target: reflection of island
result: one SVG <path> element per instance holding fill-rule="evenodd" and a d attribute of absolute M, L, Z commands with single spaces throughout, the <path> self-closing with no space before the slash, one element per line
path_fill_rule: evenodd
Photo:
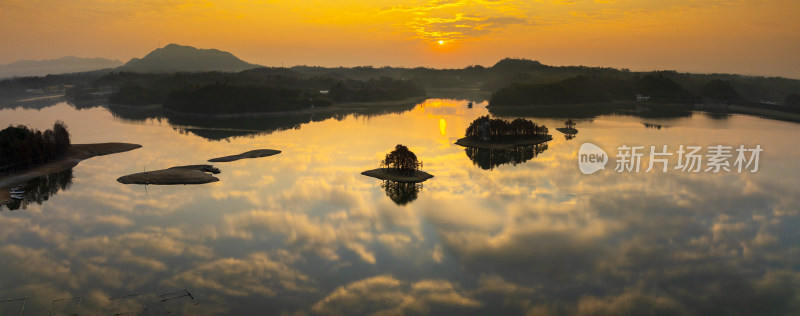
<path fill-rule="evenodd" d="M 54 195 L 60 190 L 66 190 L 71 186 L 73 177 L 73 172 L 71 168 L 62 171 L 41 176 L 30 181 L 20 189 L 24 191 L 23 199 L 11 199 L 6 207 L 10 210 L 26 209 L 28 205 L 34 202 L 40 205 Z"/>
<path fill-rule="evenodd" d="M 298 128 L 304 124 L 332 119 L 341 120 L 351 115 L 358 117 L 363 116 L 369 117 L 392 113 L 401 113 L 413 109 L 418 103 L 418 99 L 409 101 L 381 102 L 360 104 L 356 103 L 342 104 L 313 110 L 260 115 L 246 117 L 184 115 L 164 110 L 159 105 L 138 107 L 113 105 L 108 107 L 111 113 L 118 119 L 135 122 L 153 119 L 165 119 L 176 131 L 186 134 L 193 134 L 211 140 L 222 140 L 237 137 L 268 134 L 278 131 Z"/>
<path fill-rule="evenodd" d="M 643 123 L 642 123 L 644 127 L 653 129 L 657 129 L 659 130 L 663 128 L 667 128 L 671 127 L 668 125 L 664 125 L 660 124 L 650 123 L 645 122 Z"/>
<path fill-rule="evenodd" d="M 510 164 L 515 165 L 523 163 L 536 157 L 549 148 L 545 142 L 541 144 L 517 146 L 509 148 L 500 149 L 478 148 L 466 147 L 465 151 L 470 160 L 476 165 L 485 170 L 490 170 L 498 166 L 505 164 Z"/>
<path fill-rule="evenodd" d="M 552 140 L 552 136 L 548 134 L 547 127 L 538 125 L 528 120 L 519 118 L 510 122 L 502 119 L 490 119 L 488 115 L 475 119 L 466 130 L 466 136 L 455 143 L 465 147 L 465 151 L 468 157 L 477 165 L 486 170 L 490 170 L 497 166 L 510 163 L 515 165 L 532 159 L 548 148 L 546 142 Z"/>
<path fill-rule="evenodd" d="M 395 203 L 398 205 L 405 205 L 417 199 L 419 193 L 423 187 L 422 183 L 408 183 L 386 180 L 380 185 L 385 191 L 386 195 Z"/>

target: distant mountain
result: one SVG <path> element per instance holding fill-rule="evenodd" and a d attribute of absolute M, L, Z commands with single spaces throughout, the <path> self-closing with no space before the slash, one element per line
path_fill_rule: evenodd
<path fill-rule="evenodd" d="M 491 67 L 491 68 L 495 70 L 516 71 L 522 71 L 540 69 L 545 68 L 549 68 L 549 66 L 546 66 L 535 60 L 524 59 L 504 58 Z"/>
<path fill-rule="evenodd" d="M 243 61 L 230 53 L 214 49 L 199 49 L 189 46 L 183 46 L 175 44 L 170 44 L 162 48 L 156 49 L 140 59 L 135 58 L 116 70 L 144 73 L 192 72 L 203 71 L 218 71 L 235 72 L 260 67 L 259 65 L 251 64 Z"/>
<path fill-rule="evenodd" d="M 0 78 L 11 77 L 16 76 L 20 77 L 27 76 L 41 76 L 49 74 L 56 74 L 82 72 L 97 70 L 107 68 L 114 68 L 124 64 L 118 60 L 113 60 L 101 58 L 81 58 L 72 56 L 68 56 L 57 59 L 41 60 L 22 60 L 6 65 L 0 65 Z"/>

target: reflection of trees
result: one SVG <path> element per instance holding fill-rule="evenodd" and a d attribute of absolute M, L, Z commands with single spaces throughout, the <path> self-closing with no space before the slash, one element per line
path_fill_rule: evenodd
<path fill-rule="evenodd" d="M 417 199 L 419 193 L 422 189 L 423 185 L 420 183 L 406 183 L 387 180 L 382 182 L 381 186 L 385 191 L 386 195 L 394 202 L 398 205 L 405 205 Z"/>
<path fill-rule="evenodd" d="M 506 149 L 490 149 L 466 147 L 465 151 L 470 160 L 475 164 L 485 170 L 490 170 L 500 165 L 507 164 L 518 165 L 534 158 L 549 148 L 545 142 L 541 144 L 518 146 Z"/>
<path fill-rule="evenodd" d="M 34 202 L 40 205 L 54 195 L 60 190 L 66 190 L 72 185 L 73 173 L 72 168 L 62 171 L 42 176 L 30 181 L 23 190 L 25 191 L 22 200 L 12 199 L 10 203 L 5 206 L 10 210 L 26 209 L 29 204 Z"/>
<path fill-rule="evenodd" d="M 400 113 L 411 110 L 416 106 L 417 102 L 412 102 L 393 106 L 377 106 L 373 109 L 368 107 L 348 108 L 337 110 L 322 110 L 315 112 L 300 112 L 293 114 L 233 117 L 211 116 L 201 116 L 183 115 L 163 110 L 159 107 L 108 106 L 113 116 L 119 119 L 136 122 L 152 119 L 165 119 L 177 131 L 181 133 L 190 133 L 211 140 L 224 140 L 229 138 L 268 134 L 277 131 L 299 128 L 303 124 L 331 119 L 342 120 L 351 115 L 358 117 L 364 116 L 369 117 L 393 113 Z"/>

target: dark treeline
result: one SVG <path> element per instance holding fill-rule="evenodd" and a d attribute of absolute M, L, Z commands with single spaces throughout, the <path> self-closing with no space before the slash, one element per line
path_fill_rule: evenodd
<path fill-rule="evenodd" d="M 213 114 L 225 114 L 282 111 L 290 111 L 331 105 L 335 102 L 363 102 L 397 100 L 425 95 L 425 90 L 407 80 L 383 77 L 361 81 L 350 79 L 339 79 L 324 77 L 300 78 L 280 69 L 261 68 L 235 73 L 210 73 L 148 74 L 120 73 L 109 74 L 99 80 L 118 87 L 109 99 L 110 103 L 129 105 L 163 104 L 166 109 L 182 112 Z"/>
<path fill-rule="evenodd" d="M 92 86 L 93 82 L 104 75 L 110 73 L 112 69 L 106 69 L 88 72 L 41 76 L 27 77 L 19 77 L 0 80 L 0 99 L 13 98 L 20 98 L 32 95 L 50 93 L 58 93 L 62 92 L 69 87 L 77 85 Z M 37 91 L 33 93 L 29 91 Z"/>
<path fill-rule="evenodd" d="M 697 97 L 673 80 L 661 73 L 656 73 L 632 79 L 622 79 L 614 77 L 591 77 L 581 76 L 552 83 L 538 84 L 514 84 L 493 93 L 490 99 L 490 105 L 495 106 L 566 104 L 609 102 L 617 100 L 634 100 L 636 95 L 644 95 L 650 97 L 650 101 L 663 102 L 694 103 Z M 707 88 L 709 94 L 717 96 L 739 96 L 724 82 L 714 81 L 715 86 Z"/>
<path fill-rule="evenodd" d="M 548 66 L 533 60 L 505 58 L 489 68 L 478 65 L 457 69 L 374 67 L 368 66 L 347 68 L 341 67 L 334 68 L 322 67 L 298 66 L 290 68 L 257 68 L 236 73 L 222 72 L 204 72 L 161 74 L 135 73 L 106 70 L 83 73 L 7 79 L 0 81 L 0 94 L 25 93 L 26 89 L 42 89 L 59 85 L 85 85 L 91 88 L 112 87 L 117 91 L 124 89 L 129 91 L 118 95 L 117 103 L 132 104 L 162 104 L 172 91 L 190 86 L 202 87 L 215 84 L 242 85 L 261 85 L 280 88 L 296 89 L 330 90 L 335 84 L 352 80 L 365 82 L 383 77 L 407 81 L 426 89 L 445 88 L 479 88 L 487 93 L 493 93 L 512 85 L 531 86 L 552 84 L 578 77 L 586 77 L 597 81 L 601 88 L 613 82 L 629 83 L 628 86 L 649 76 L 661 76 L 675 83 L 692 96 L 698 98 L 725 99 L 730 98 L 755 102 L 774 102 L 785 104 L 788 95 L 800 93 L 800 80 L 775 77 L 764 77 L 723 74 L 694 74 L 671 71 L 635 72 L 625 69 L 579 66 Z M 602 101 L 610 97 L 630 100 L 637 94 L 650 94 L 650 92 L 631 89 L 623 93 L 611 85 L 611 95 L 594 94 L 582 97 Z M 670 99 L 676 96 L 667 95 Z"/>
<path fill-rule="evenodd" d="M 69 133 L 63 122 L 57 121 L 54 125 L 53 129 L 42 132 L 25 126 L 10 126 L 0 131 L 0 173 L 7 173 L 26 169 L 49 161 L 62 156 L 67 152 L 71 145 Z"/>
<path fill-rule="evenodd" d="M 548 129 L 545 125 L 540 126 L 532 121 L 520 118 L 509 121 L 501 119 L 492 119 L 487 115 L 475 119 L 468 127 L 465 132 L 465 137 L 472 138 L 479 138 L 486 141 L 491 140 L 495 140 L 499 141 L 523 138 L 534 136 L 543 136 L 548 134 Z"/>
<path fill-rule="evenodd" d="M 228 114 L 301 110 L 314 107 L 330 106 L 333 102 L 320 93 L 311 91 L 302 91 L 266 86 L 239 86 L 215 84 L 196 89 L 189 88 L 172 91 L 162 106 L 166 109 L 181 112 L 211 114 Z"/>
<path fill-rule="evenodd" d="M 425 96 L 426 93 L 424 89 L 408 80 L 400 80 L 387 77 L 380 77 L 380 78 L 361 81 L 351 79 L 344 81 L 339 81 L 330 88 L 329 95 L 333 100 L 347 102 L 363 102 L 393 100 L 401 100 L 409 97 L 420 96 Z"/>
<path fill-rule="evenodd" d="M 465 152 L 468 157 L 474 164 L 485 170 L 490 170 L 500 165 L 507 164 L 517 165 L 528 161 L 536 157 L 543 152 L 548 149 L 548 145 L 544 143 L 542 144 L 518 146 L 506 149 L 491 149 L 466 147 Z"/>
<path fill-rule="evenodd" d="M 800 107 L 800 94 L 798 93 L 794 93 L 786 96 L 785 100 L 785 104 L 788 106 L 795 107 Z"/>

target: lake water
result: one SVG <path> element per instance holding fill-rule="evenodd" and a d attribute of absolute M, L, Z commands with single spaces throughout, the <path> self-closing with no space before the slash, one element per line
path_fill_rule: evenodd
<path fill-rule="evenodd" d="M 0 206 L 0 300 L 26 297 L 24 315 L 43 315 L 49 310 L 86 315 L 124 313 L 147 315 L 178 314 L 292 315 L 419 314 L 524 314 L 541 315 L 604 314 L 775 315 L 800 313 L 800 151 L 797 147 L 798 124 L 740 115 L 713 115 L 697 112 L 660 113 L 631 111 L 595 113 L 577 120 L 579 132 L 573 140 L 554 130 L 572 113 L 525 114 L 529 119 L 549 127 L 554 139 L 543 146 L 502 153 L 468 151 L 454 143 L 473 119 L 489 113 L 482 102 L 469 109 L 466 100 L 432 99 L 393 113 L 251 120 L 223 123 L 168 120 L 145 114 L 120 114 L 101 107 L 78 110 L 63 102 L 40 109 L 0 109 L 0 125 L 23 124 L 45 130 L 56 120 L 66 121 L 74 143 L 127 142 L 144 145 L 133 151 L 85 160 L 72 170 L 40 179 L 22 204 Z M 674 152 L 681 145 L 763 147 L 758 172 L 684 173 L 679 170 L 645 173 L 647 156 L 641 173 L 613 171 L 619 145 L 666 146 Z M 282 149 L 278 156 L 213 164 L 222 170 L 219 182 L 204 185 L 148 186 L 118 184 L 116 178 L 131 173 L 204 162 L 208 159 L 260 148 Z M 397 144 L 405 144 L 425 163 L 422 169 L 436 176 L 419 186 L 385 183 L 359 174 L 374 167 Z M 606 169 L 586 176 L 578 168 L 578 149 L 586 141 L 602 147 L 611 157 Z M 0 303 L 2 314 L 19 312 L 23 300 Z"/>

